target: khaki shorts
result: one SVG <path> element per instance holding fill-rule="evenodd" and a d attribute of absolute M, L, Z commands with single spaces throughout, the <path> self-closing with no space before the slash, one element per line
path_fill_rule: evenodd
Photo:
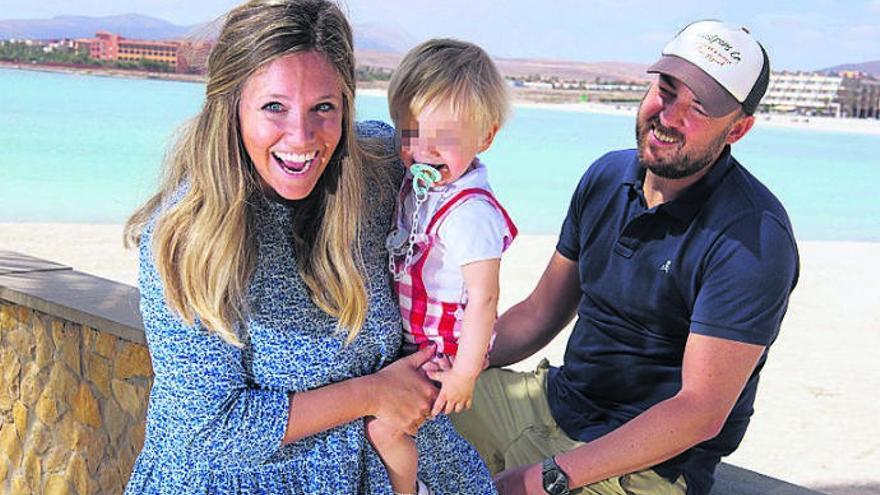
<path fill-rule="evenodd" d="M 476 447 L 493 474 L 519 465 L 538 463 L 548 457 L 574 449 L 585 444 L 568 437 L 556 423 L 550 412 L 546 394 L 546 383 L 549 366 L 548 361 L 542 360 L 535 372 L 516 372 L 504 369 L 490 369 L 483 372 L 476 384 L 472 410 L 450 416 L 460 433 Z M 674 484 L 658 475 L 651 468 L 595 483 L 571 492 L 576 494 L 615 495 L 683 495 L 687 489 L 682 475 Z"/>

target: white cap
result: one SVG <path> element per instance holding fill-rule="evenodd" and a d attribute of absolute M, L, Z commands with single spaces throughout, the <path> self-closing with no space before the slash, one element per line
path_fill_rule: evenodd
<path fill-rule="evenodd" d="M 763 48 L 745 28 L 734 28 L 714 20 L 692 22 L 680 32 L 663 49 L 661 58 L 649 68 L 647 72 L 665 74 L 680 80 L 691 89 L 709 114 L 714 117 L 723 116 L 740 107 L 747 114 L 753 114 L 761 98 L 766 91 L 769 80 L 769 60 Z"/>

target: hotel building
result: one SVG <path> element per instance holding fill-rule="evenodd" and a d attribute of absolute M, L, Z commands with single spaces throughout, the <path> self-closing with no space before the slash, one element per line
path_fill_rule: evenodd
<path fill-rule="evenodd" d="M 771 74 L 768 90 L 761 103 L 761 108 L 766 111 L 839 117 L 880 119 L 880 81 L 863 73 L 850 71 L 846 71 L 835 74 L 825 74 L 813 72 L 775 72 Z"/>
<path fill-rule="evenodd" d="M 76 40 L 77 48 L 88 49 L 90 59 L 104 61 L 136 61 L 147 60 L 162 63 L 168 66 L 176 72 L 185 72 L 187 63 L 180 57 L 181 42 L 172 41 L 155 41 L 128 39 L 115 34 L 99 30 L 94 38 Z"/>

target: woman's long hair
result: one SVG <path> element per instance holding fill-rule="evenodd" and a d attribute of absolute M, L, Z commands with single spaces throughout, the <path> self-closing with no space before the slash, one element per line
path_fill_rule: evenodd
<path fill-rule="evenodd" d="M 153 234 L 152 247 L 168 306 L 189 325 L 198 318 L 204 326 L 231 344 L 241 346 L 236 328 L 244 322 L 247 313 L 246 288 L 255 264 L 253 195 L 261 194 L 258 175 L 242 144 L 238 111 L 241 92 L 245 81 L 259 68 L 282 56 L 311 50 L 325 56 L 338 73 L 343 93 L 342 139 L 310 196 L 296 204 L 293 238 L 299 272 L 308 287 L 312 301 L 347 330 L 350 342 L 364 323 L 368 303 L 359 244 L 363 200 L 369 176 L 382 173 L 377 144 L 371 153 L 358 141 L 354 126 L 355 65 L 350 25 L 337 6 L 325 0 L 252 0 L 231 10 L 208 60 L 206 100 L 200 114 L 186 126 L 167 160 L 161 190 L 136 211 L 127 221 L 125 234 L 127 245 L 137 244 L 148 219 L 185 183 L 189 184 L 182 197 L 160 215 Z"/>

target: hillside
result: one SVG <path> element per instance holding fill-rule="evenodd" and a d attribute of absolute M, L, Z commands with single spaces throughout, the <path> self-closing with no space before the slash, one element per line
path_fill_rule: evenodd
<path fill-rule="evenodd" d="M 546 78 L 555 76 L 561 79 L 584 80 L 590 81 L 598 78 L 604 80 L 617 80 L 638 82 L 650 80 L 645 71 L 648 65 L 622 62 L 580 62 L 536 59 L 502 59 L 496 58 L 495 61 L 503 75 L 510 77 L 527 77 L 531 75 L 540 75 Z M 396 67 L 402 57 L 402 53 L 394 53 L 390 52 L 364 49 L 355 51 L 359 65 L 387 69 L 392 69 Z"/>
<path fill-rule="evenodd" d="M 876 60 L 874 61 L 869 61 L 861 63 L 854 63 L 837 65 L 835 66 L 820 70 L 820 72 L 837 72 L 847 70 L 859 71 L 871 74 L 876 77 L 880 77 L 880 60 Z"/>
<path fill-rule="evenodd" d="M 125 37 L 132 38 L 153 40 L 173 38 L 185 35 L 191 30 L 193 26 L 179 26 L 157 18 L 135 14 L 126 14 L 113 16 L 97 17 L 75 16 L 68 15 L 58 16 L 49 19 L 14 19 L 0 20 L 0 39 L 56 39 L 93 37 L 96 31 L 103 30 L 119 34 Z"/>

